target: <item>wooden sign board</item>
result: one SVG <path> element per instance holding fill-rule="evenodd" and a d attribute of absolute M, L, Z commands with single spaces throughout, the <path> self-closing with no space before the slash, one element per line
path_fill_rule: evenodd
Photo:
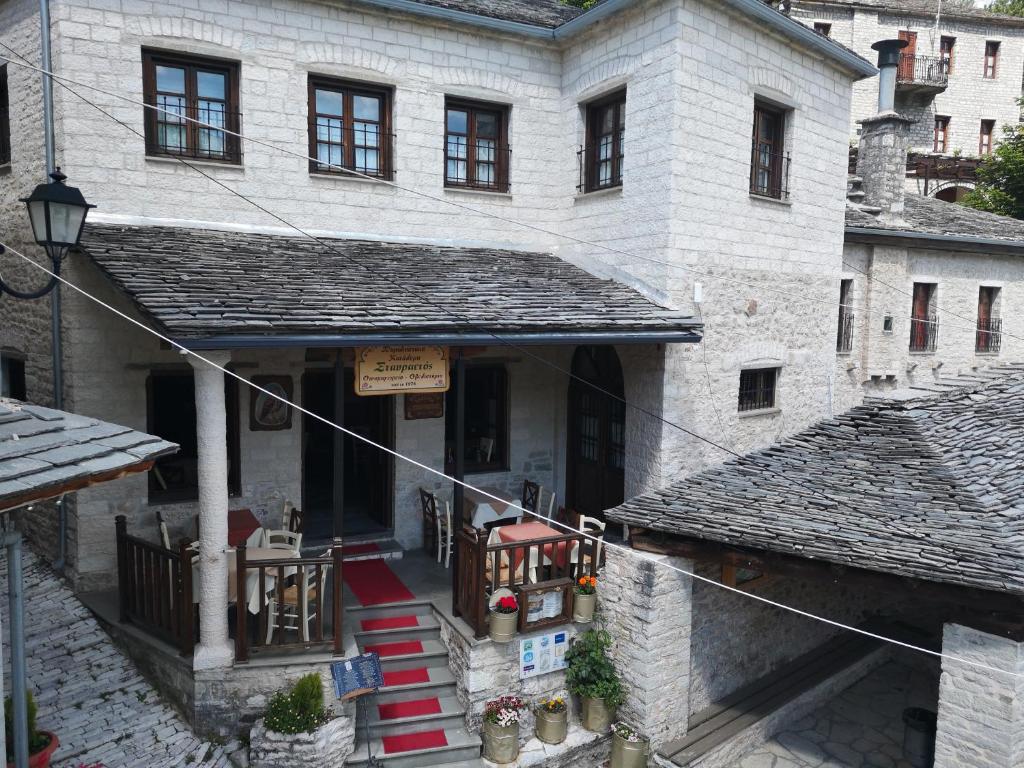
<path fill-rule="evenodd" d="M 414 420 L 444 417 L 444 393 L 437 393 L 407 393 L 404 398 L 404 415 L 406 420 Z"/>
<path fill-rule="evenodd" d="M 364 347 L 356 349 L 355 393 L 360 396 L 408 393 L 443 393 L 449 389 L 448 347 L 438 346 L 394 346 L 390 347 Z"/>

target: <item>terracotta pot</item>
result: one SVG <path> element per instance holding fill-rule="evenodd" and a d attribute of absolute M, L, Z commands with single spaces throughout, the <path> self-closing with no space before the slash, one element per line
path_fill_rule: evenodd
<path fill-rule="evenodd" d="M 541 708 L 536 711 L 536 735 L 539 740 L 551 744 L 559 744 L 567 738 L 568 716 L 567 709 L 560 712 L 549 712 Z"/>
<path fill-rule="evenodd" d="M 489 636 L 491 640 L 497 643 L 507 643 L 512 641 L 515 637 L 517 633 L 518 617 L 518 611 L 511 613 L 500 613 L 491 611 L 490 615 L 489 624 Z"/>
<path fill-rule="evenodd" d="M 498 763 L 511 763 L 517 759 L 519 751 L 519 724 L 504 727 L 485 721 L 483 725 L 483 758 Z"/>
<path fill-rule="evenodd" d="M 579 623 L 589 623 L 592 621 L 596 605 L 597 594 L 581 594 L 577 593 L 574 597 L 573 610 L 573 621 Z"/>
<path fill-rule="evenodd" d="M 59 740 L 56 734 L 46 731 L 39 731 L 50 737 L 50 742 L 45 748 L 36 753 L 30 755 L 28 764 L 30 768 L 48 768 L 52 755 L 59 746 Z M 14 762 L 7 762 L 7 768 L 15 768 Z"/>
<path fill-rule="evenodd" d="M 636 742 L 629 742 L 614 733 L 612 742 L 611 759 L 611 768 L 645 768 L 647 764 L 648 742 L 644 741 Z"/>
<path fill-rule="evenodd" d="M 582 707 L 582 723 L 584 728 L 593 732 L 606 733 L 609 729 L 615 716 L 615 708 L 609 706 L 605 700 L 586 697 L 581 697 Z"/>

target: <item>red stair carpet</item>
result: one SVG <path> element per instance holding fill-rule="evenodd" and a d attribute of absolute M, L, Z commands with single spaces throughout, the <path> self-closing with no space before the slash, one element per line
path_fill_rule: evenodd
<path fill-rule="evenodd" d="M 447 746 L 447 740 L 444 731 L 439 729 L 431 731 L 394 736 L 383 736 L 382 741 L 385 754 L 389 754 L 441 747 Z"/>
<path fill-rule="evenodd" d="M 376 652 L 381 657 L 388 657 L 415 654 L 423 652 L 423 647 L 421 642 L 417 641 L 403 641 L 401 642 L 396 642 L 365 646 L 364 651 L 366 653 Z"/>
<path fill-rule="evenodd" d="M 377 619 L 366 619 L 361 621 L 362 631 L 367 632 L 394 629 L 411 628 L 419 626 L 418 617 L 414 615 L 404 616 L 389 617 Z"/>
<path fill-rule="evenodd" d="M 345 582 L 363 607 L 414 600 L 414 596 L 397 577 L 383 559 L 345 562 L 342 574 Z"/>
<path fill-rule="evenodd" d="M 388 720 L 437 714 L 441 713 L 442 709 L 439 699 L 435 697 L 415 701 L 391 703 L 378 705 L 380 720 Z"/>
<path fill-rule="evenodd" d="M 386 671 L 383 674 L 384 687 L 409 685 L 430 682 L 429 672 L 427 668 L 417 668 L 417 669 Z"/>
<path fill-rule="evenodd" d="M 372 542 L 367 543 L 347 545 L 343 545 L 342 550 L 343 556 L 350 556 L 367 554 L 380 551 L 379 544 Z"/>

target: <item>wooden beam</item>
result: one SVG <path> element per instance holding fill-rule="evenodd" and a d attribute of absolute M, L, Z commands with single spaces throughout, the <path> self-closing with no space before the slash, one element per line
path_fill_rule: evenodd
<path fill-rule="evenodd" d="M 150 471 L 155 461 L 149 460 L 129 467 L 100 473 L 77 479 L 58 485 L 46 486 L 0 500 L 0 512 L 11 510 L 31 504 L 39 503 L 69 493 L 78 491 L 93 485 L 124 477 L 131 474 Z"/>

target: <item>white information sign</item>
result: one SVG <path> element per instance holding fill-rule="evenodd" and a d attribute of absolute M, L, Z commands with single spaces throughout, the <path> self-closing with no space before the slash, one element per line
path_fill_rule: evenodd
<path fill-rule="evenodd" d="M 565 669 L 567 665 L 565 654 L 569 646 L 570 635 L 566 630 L 544 634 L 520 640 L 520 678 L 524 679 Z"/>

